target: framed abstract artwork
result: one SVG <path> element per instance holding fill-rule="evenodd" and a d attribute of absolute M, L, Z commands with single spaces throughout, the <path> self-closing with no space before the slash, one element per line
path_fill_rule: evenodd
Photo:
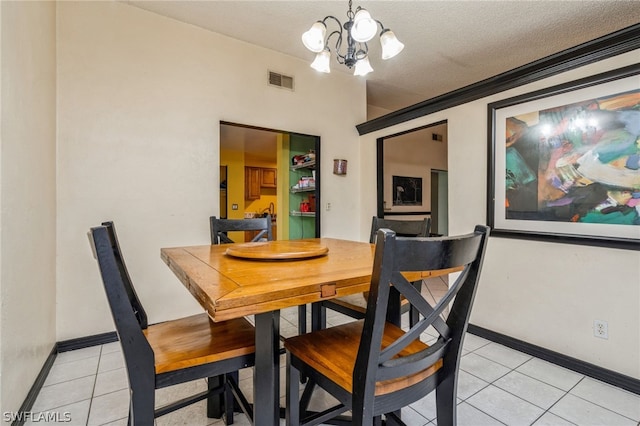
<path fill-rule="evenodd" d="M 493 103 L 488 105 L 489 150 L 487 220 L 495 236 L 530 239 L 640 250 L 640 64 L 619 69 Z"/>

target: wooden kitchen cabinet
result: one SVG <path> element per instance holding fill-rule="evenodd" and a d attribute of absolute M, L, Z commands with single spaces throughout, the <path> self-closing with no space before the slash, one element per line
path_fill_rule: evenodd
<path fill-rule="evenodd" d="M 277 188 L 277 169 L 273 168 L 261 168 L 260 176 L 261 184 L 260 182 L 261 187 L 270 188 Z"/>
<path fill-rule="evenodd" d="M 245 167 L 245 200 L 255 200 L 260 198 L 261 194 L 261 168 L 255 167 Z"/>
<path fill-rule="evenodd" d="M 255 200 L 260 198 L 261 194 L 261 188 L 277 188 L 277 169 L 273 168 L 245 167 L 245 200 Z"/>

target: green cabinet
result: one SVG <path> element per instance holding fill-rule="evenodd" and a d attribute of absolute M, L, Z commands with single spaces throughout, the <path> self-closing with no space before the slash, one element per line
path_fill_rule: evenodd
<path fill-rule="evenodd" d="M 307 138 L 302 140 L 292 140 L 290 154 L 291 163 L 289 174 L 289 240 L 319 237 L 319 187 L 318 160 L 316 146 L 318 141 L 314 138 Z"/>

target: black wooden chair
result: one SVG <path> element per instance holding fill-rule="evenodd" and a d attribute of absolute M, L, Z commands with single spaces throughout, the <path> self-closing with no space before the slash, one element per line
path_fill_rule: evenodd
<path fill-rule="evenodd" d="M 105 222 L 101 226 L 90 228 L 89 237 L 97 261 L 123 353 L 131 392 L 128 425 L 153 425 L 156 418 L 196 402 L 207 399 L 207 416 L 220 418 L 223 405 L 226 424 L 233 424 L 234 395 L 238 404 L 249 418 L 253 418 L 251 407 L 238 388 L 238 370 L 255 364 L 255 329 L 245 318 L 215 323 L 205 313 L 151 325 L 147 324 L 147 316 L 137 295 L 127 270 L 112 222 Z M 162 407 L 155 409 L 155 389 L 204 378 L 208 378 L 208 390 Z"/>
<path fill-rule="evenodd" d="M 382 229 L 378 233 L 367 309 L 365 319 L 285 339 L 287 354 L 286 425 L 312 425 L 327 422 L 351 409 L 353 425 L 378 424 L 383 415 L 387 424 L 403 424 L 399 413 L 402 408 L 422 398 L 434 390 L 436 394 L 438 426 L 456 425 L 456 392 L 461 351 L 482 267 L 489 230 L 487 226 L 476 226 L 474 233 L 460 236 L 432 238 L 411 238 L 397 237 L 393 231 Z M 463 266 L 462 271 L 443 298 L 434 306 L 430 305 L 403 274 L 412 271 L 445 270 Z M 339 404 L 319 413 L 307 413 L 307 407 L 313 388 L 317 384 L 338 399 Z M 405 331 L 399 327 L 401 294 L 422 313 L 419 322 Z M 421 336 L 428 327 L 433 327 L 440 336 L 431 347 L 421 341 Z M 300 373 L 309 378 L 303 396 L 299 396 L 299 383 Z M 451 303 L 451 308 L 445 320 L 442 316 Z"/>
<path fill-rule="evenodd" d="M 219 219 L 214 216 L 210 217 L 211 245 L 234 243 L 232 239 L 228 237 L 228 232 L 241 231 L 261 231 L 254 236 L 251 242 L 256 242 L 262 240 L 272 241 L 273 238 L 270 214 L 262 218 L 242 219 Z M 298 325 L 300 334 L 306 332 L 306 306 L 302 305 L 298 307 Z"/>
<path fill-rule="evenodd" d="M 244 219 L 221 219 L 214 216 L 210 217 L 211 244 L 217 244 L 234 243 L 234 241 L 228 237 L 228 232 L 241 231 L 260 231 L 250 241 L 255 242 L 264 239 L 268 241 L 273 240 L 271 220 L 271 215 L 260 218 Z"/>
<path fill-rule="evenodd" d="M 372 223 L 370 235 L 370 242 L 375 244 L 377 236 L 377 231 L 382 228 L 389 229 L 395 232 L 397 237 L 426 237 L 430 235 L 431 221 L 430 216 L 421 220 L 412 220 L 390 219 L 379 218 L 374 216 L 372 219 Z"/>
<path fill-rule="evenodd" d="M 395 232 L 397 236 L 408 237 L 429 237 L 431 221 L 430 216 L 421 220 L 410 220 L 388 219 L 380 218 L 373 216 L 370 235 L 370 243 L 376 243 L 377 231 L 382 228 L 389 229 Z M 360 319 L 364 318 L 366 309 L 366 294 L 357 294 L 343 298 L 338 298 L 324 301 L 319 305 L 320 312 L 317 313 L 319 325 L 314 328 L 324 328 L 326 324 L 326 308 L 330 309 L 356 319 Z M 404 308 L 410 312 L 410 324 L 415 324 L 418 320 L 418 311 L 405 303 Z M 422 288 L 422 280 L 418 280 L 413 283 L 419 293 Z"/>

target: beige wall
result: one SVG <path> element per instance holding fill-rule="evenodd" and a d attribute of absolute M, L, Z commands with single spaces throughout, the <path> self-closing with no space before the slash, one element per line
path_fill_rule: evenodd
<path fill-rule="evenodd" d="M 384 185 L 383 189 L 386 212 L 398 213 L 416 211 L 431 211 L 431 170 L 447 170 L 447 125 L 440 125 L 402 135 L 397 137 L 385 139 L 383 161 Z M 393 206 L 393 200 L 395 196 L 393 185 L 393 176 L 418 177 L 422 178 L 422 206 Z M 443 141 L 432 141 L 432 132 L 443 134 Z M 400 215 L 393 218 L 401 219 Z"/>
<path fill-rule="evenodd" d="M 56 206 L 55 121 L 56 117 L 55 4 L 50 2 L 4 2 L 0 3 L 1 50 L 0 143 L 0 392 L 0 412 L 18 410 L 56 342 L 55 327 L 55 266 Z"/>
<path fill-rule="evenodd" d="M 357 239 L 358 232 L 344 217 L 359 217 L 359 205 L 353 195 L 359 189 L 359 140 L 355 125 L 366 119 L 365 82 L 345 73 L 319 74 L 310 69 L 308 62 L 244 43 L 118 2 L 58 2 L 58 152 L 59 172 L 58 221 L 57 340 L 63 340 L 114 330 L 96 267 L 85 235 L 90 226 L 114 219 L 132 277 L 152 322 L 192 313 L 200 308 L 160 259 L 159 248 L 209 242 L 208 216 L 218 215 L 219 125 L 220 120 L 321 136 L 322 151 L 323 201 L 332 203 L 332 211 L 322 213 L 322 234 Z M 266 86 L 267 69 L 295 76 L 295 92 Z M 349 159 L 350 174 L 342 179 L 331 174 L 332 158 Z"/>
<path fill-rule="evenodd" d="M 537 242 L 513 239 L 490 238 L 487 257 L 472 318 L 472 323 L 635 378 L 640 378 L 640 252 L 564 244 Z M 362 214 L 360 218 L 361 237 L 368 234 L 367 224 L 376 205 L 375 171 L 375 139 L 381 137 L 443 120 L 448 120 L 449 234 L 468 232 L 476 223 L 486 223 L 487 127 L 487 103 L 638 62 L 636 51 L 541 81 L 366 135 L 361 138 L 362 150 Z M 607 320 L 609 327 L 609 340 L 593 337 L 593 319 Z"/>
<path fill-rule="evenodd" d="M 347 74 L 317 75 L 305 62 L 218 35 L 115 2 L 1 2 L 0 187 L 0 404 L 2 412 L 18 409 L 55 342 L 114 330 L 86 235 L 87 229 L 103 220 L 115 220 L 131 273 L 153 321 L 179 316 L 200 309 L 158 257 L 160 246 L 206 243 L 209 238 L 207 217 L 218 212 L 219 120 L 223 120 L 322 136 L 322 203 L 331 202 L 332 210 L 322 212 L 322 235 L 367 240 L 371 216 L 376 212 L 375 138 L 443 120 L 449 120 L 450 233 L 465 232 L 476 223 L 485 223 L 486 175 L 486 106 L 489 102 L 635 62 L 638 51 L 482 100 L 431 115 L 359 138 L 354 126 L 365 120 L 365 84 Z M 473 323 L 640 379 L 640 253 L 632 251 L 492 238 Z M 266 69 L 296 76 L 296 93 L 266 87 Z M 591 328 L 594 317 L 609 321 L 609 340 L 594 339 Z M 338 178 L 331 173 L 333 157 L 349 159 L 349 175 Z M 56 112 L 58 117 L 56 158 Z"/>

